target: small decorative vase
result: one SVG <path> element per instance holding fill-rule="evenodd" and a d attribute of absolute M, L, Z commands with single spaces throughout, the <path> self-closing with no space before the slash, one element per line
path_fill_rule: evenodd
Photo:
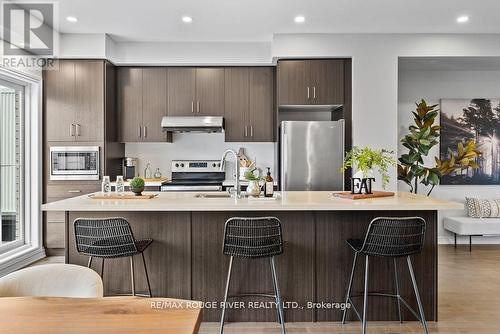
<path fill-rule="evenodd" d="M 351 193 L 354 194 L 372 194 L 372 182 L 375 182 L 375 179 L 373 175 L 373 171 L 369 171 L 365 173 L 361 171 L 356 172 L 352 178 L 351 176 Z"/>
<path fill-rule="evenodd" d="M 248 185 L 246 191 L 249 196 L 257 197 L 260 195 L 261 191 L 261 187 L 259 183 L 259 181 L 248 181 Z"/>
<path fill-rule="evenodd" d="M 139 187 L 141 188 L 130 188 L 130 192 L 131 190 L 135 195 L 136 196 L 141 196 L 143 191 L 144 191 L 144 187 Z"/>

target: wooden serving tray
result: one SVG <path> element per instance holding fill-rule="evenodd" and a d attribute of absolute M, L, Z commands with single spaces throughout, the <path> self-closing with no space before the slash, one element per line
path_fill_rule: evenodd
<path fill-rule="evenodd" d="M 375 191 L 374 190 L 372 194 L 353 194 L 348 191 L 344 191 L 346 192 L 339 192 L 333 193 L 333 196 L 336 197 L 340 198 L 356 200 L 359 199 L 368 199 L 373 198 L 390 197 L 395 195 L 395 193 L 393 192 L 381 191 Z"/>
<path fill-rule="evenodd" d="M 134 193 L 130 192 L 126 192 L 121 195 L 116 195 L 118 194 L 113 193 L 106 195 L 105 195 L 101 193 L 91 194 L 90 193 L 89 198 L 94 199 L 111 199 L 115 200 L 122 199 L 151 199 L 157 196 L 158 194 L 151 193 L 145 194 L 144 193 L 140 196 L 136 196 Z"/>

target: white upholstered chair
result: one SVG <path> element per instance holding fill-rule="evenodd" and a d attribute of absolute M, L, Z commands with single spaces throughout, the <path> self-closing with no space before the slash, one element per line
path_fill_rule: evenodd
<path fill-rule="evenodd" d="M 38 296 L 51 297 L 97 298 L 103 297 L 103 284 L 99 275 L 91 269 L 81 266 L 69 264 L 46 264 L 25 268 L 0 278 L 0 297 Z"/>

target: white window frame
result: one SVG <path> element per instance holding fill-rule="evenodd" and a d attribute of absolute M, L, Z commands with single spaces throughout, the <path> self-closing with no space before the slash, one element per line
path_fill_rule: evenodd
<path fill-rule="evenodd" d="M 20 146 L 22 147 L 21 158 L 21 164 L 24 168 L 20 171 L 23 175 L 20 185 L 22 189 L 20 201 L 21 202 L 19 206 L 21 209 L 19 213 L 20 218 L 18 219 L 21 223 L 20 230 L 21 239 L 10 242 L 4 245 L 0 245 L 0 256 L 5 253 L 11 250 L 15 249 L 24 245 L 25 243 L 31 241 L 27 238 L 25 224 L 25 187 L 24 189 L 26 175 L 25 162 L 25 124 L 24 103 L 19 104 L 19 112 L 21 121 L 22 135 L 20 139 Z M 19 85 L 10 81 L 3 80 L 6 78 L 0 77 L 0 85 L 5 86 L 8 88 L 11 88 L 17 91 L 18 89 L 22 90 L 20 101 L 24 101 L 25 95 L 25 86 Z"/>
<path fill-rule="evenodd" d="M 0 276 L 21 268 L 45 256 L 42 238 L 42 225 L 41 202 L 42 161 L 41 157 L 42 151 L 42 81 L 41 76 L 32 75 L 25 72 L 0 66 L 0 78 L 24 87 L 24 103 L 22 107 L 24 126 L 24 197 L 23 201 L 24 209 L 24 244 L 0 255 Z"/>

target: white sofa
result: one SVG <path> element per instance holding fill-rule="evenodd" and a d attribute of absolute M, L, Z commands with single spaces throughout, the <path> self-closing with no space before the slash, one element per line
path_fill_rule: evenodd
<path fill-rule="evenodd" d="M 457 235 L 465 236 L 469 236 L 469 252 L 472 248 L 472 236 L 495 235 L 500 235 L 500 218 L 482 218 L 460 217 L 444 217 L 444 228 L 454 234 L 455 249 L 457 245 Z"/>
<path fill-rule="evenodd" d="M 99 298 L 103 297 L 103 286 L 101 278 L 95 271 L 86 267 L 69 264 L 46 264 L 25 268 L 14 272 L 0 278 L 0 297 L 11 297 L 32 296 L 55 297 L 92 298 Z"/>

